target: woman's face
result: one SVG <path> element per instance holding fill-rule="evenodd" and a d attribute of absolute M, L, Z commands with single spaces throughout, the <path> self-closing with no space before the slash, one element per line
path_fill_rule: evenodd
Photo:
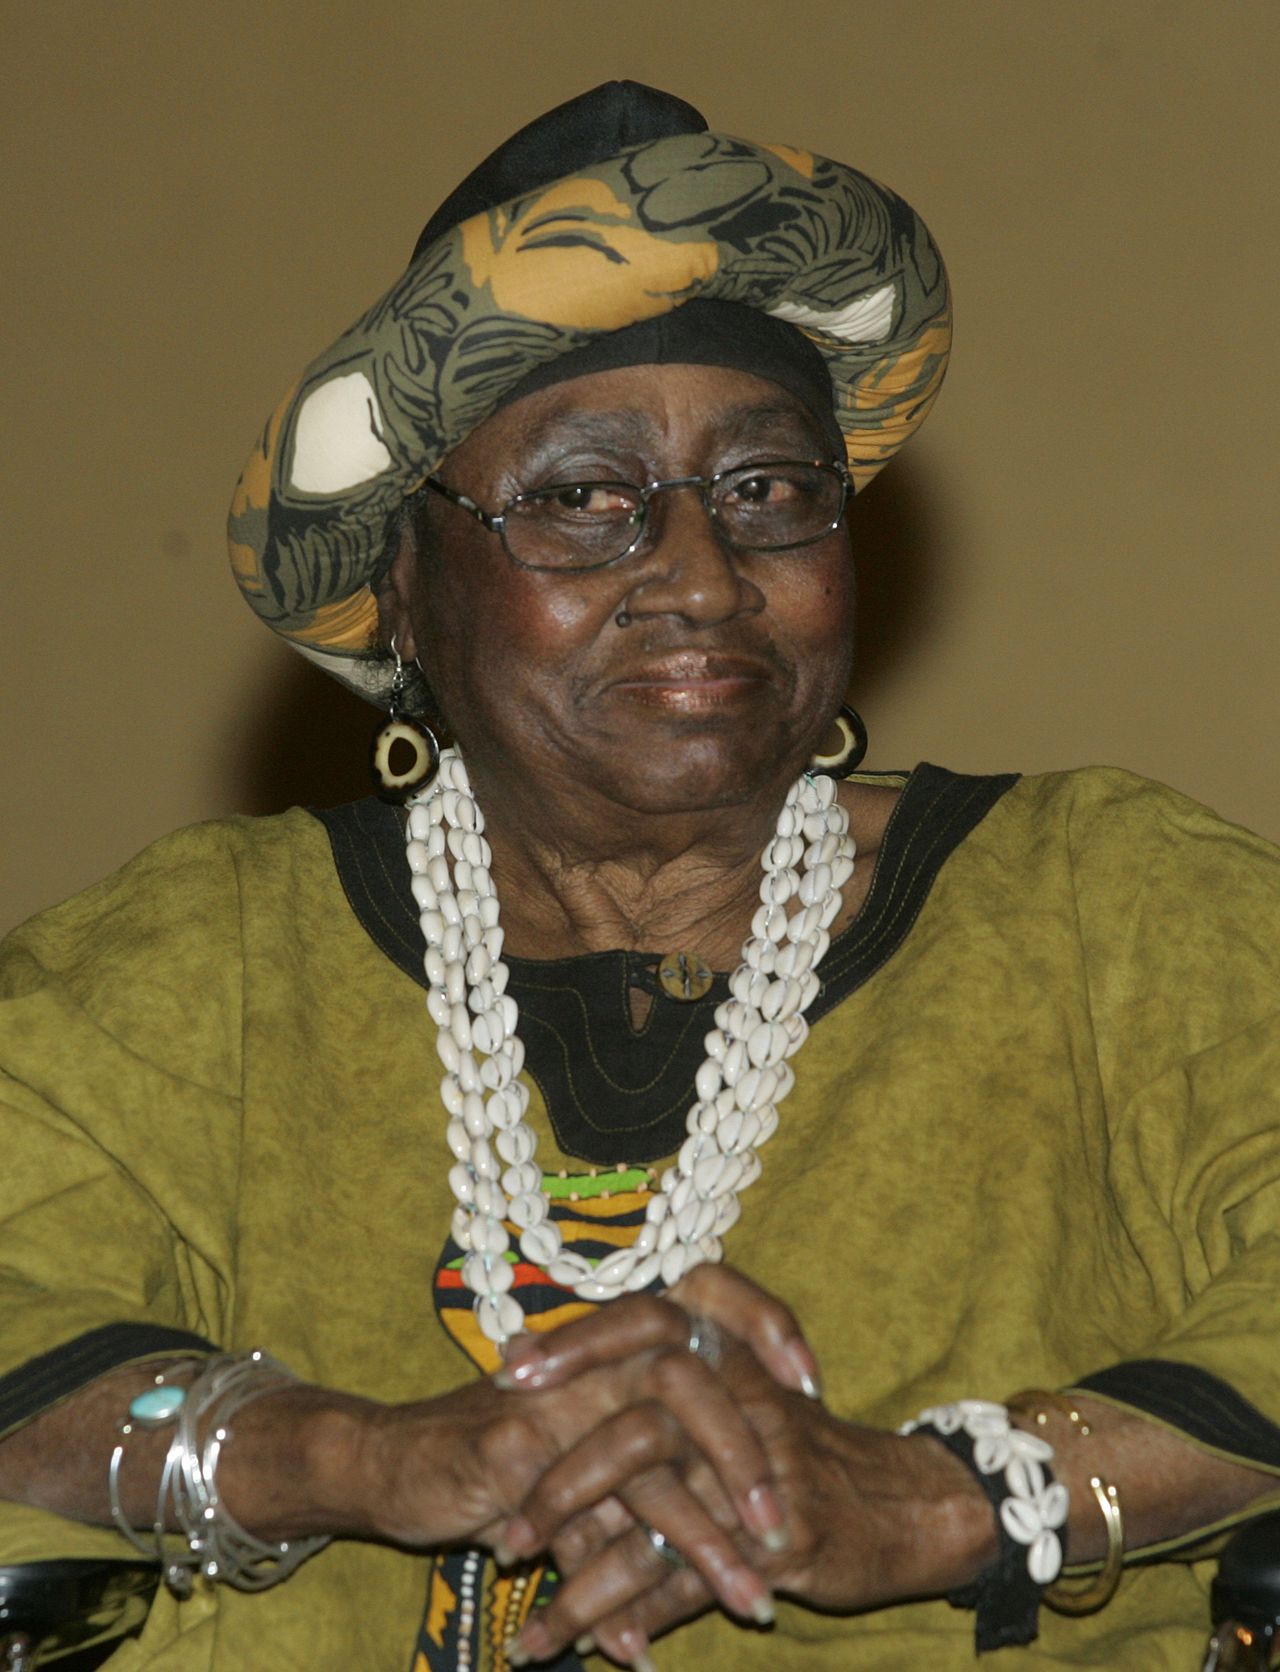
<path fill-rule="evenodd" d="M 451 502 L 430 494 L 417 533 L 407 532 L 382 600 L 385 622 L 404 654 L 417 655 L 477 782 L 544 786 L 549 793 L 584 786 L 639 812 L 676 812 L 737 804 L 791 779 L 812 752 L 849 684 L 854 580 L 844 524 L 814 544 L 781 553 L 739 551 L 722 544 L 695 488 L 656 495 L 639 549 L 607 566 L 579 572 L 528 570 L 510 561 L 500 539 Z M 439 467 L 444 484 L 495 514 L 516 495 L 558 483 L 591 480 L 645 482 L 714 474 L 753 461 L 829 458 L 816 421 L 781 387 L 735 370 L 669 364 L 628 368 L 581 377 L 526 396 L 482 423 Z"/>

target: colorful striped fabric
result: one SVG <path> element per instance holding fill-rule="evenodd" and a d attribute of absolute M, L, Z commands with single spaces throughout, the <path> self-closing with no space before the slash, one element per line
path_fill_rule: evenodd
<path fill-rule="evenodd" d="M 413 1663 L 413 1672 L 505 1672 L 509 1665 L 504 1646 L 535 1607 L 545 1604 L 558 1581 L 551 1569 L 534 1566 L 500 1573 L 482 1550 L 443 1552 L 432 1559 L 426 1611 Z M 644 1221 L 647 1201 L 657 1181 L 651 1169 L 621 1166 L 615 1169 L 544 1175 L 543 1188 L 551 1199 L 551 1216 L 559 1226 L 565 1246 L 595 1262 L 632 1243 Z M 473 1297 L 461 1281 L 464 1253 L 450 1236 L 437 1264 L 434 1279 L 434 1304 L 447 1332 L 482 1373 L 491 1374 L 501 1362 L 495 1346 L 480 1331 L 473 1313 Z M 596 1310 L 597 1303 L 583 1301 L 517 1253 L 518 1231 L 508 1223 L 513 1245 L 508 1257 L 515 1269 L 514 1292 L 524 1309 L 527 1327 L 534 1332 L 549 1330 Z M 578 1672 L 582 1663 L 572 1651 L 554 1663 L 554 1672 Z"/>

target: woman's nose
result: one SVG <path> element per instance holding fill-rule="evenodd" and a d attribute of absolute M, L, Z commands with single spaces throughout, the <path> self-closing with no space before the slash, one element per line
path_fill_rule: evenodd
<path fill-rule="evenodd" d="M 631 617 L 673 614 L 705 626 L 763 607 L 763 593 L 741 571 L 741 554 L 725 543 L 697 485 L 680 483 L 654 496 L 649 505 L 643 546 L 632 560 L 634 580 L 625 605 Z"/>

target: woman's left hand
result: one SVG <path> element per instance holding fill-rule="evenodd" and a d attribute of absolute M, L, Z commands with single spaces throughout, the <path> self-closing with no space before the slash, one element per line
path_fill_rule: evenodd
<path fill-rule="evenodd" d="M 508 1373 L 514 1384 L 547 1388 L 621 1356 L 665 1353 L 688 1344 L 691 1318 L 712 1320 L 722 1332 L 716 1375 L 763 1445 L 783 1512 L 783 1528 L 766 1543 L 742 1530 L 737 1536 L 752 1565 L 777 1591 L 816 1607 L 845 1610 L 945 1590 L 976 1574 L 988 1557 L 993 1530 L 989 1508 L 965 1467 L 929 1438 L 906 1438 L 841 1422 L 798 1389 L 802 1382 L 815 1392 L 816 1365 L 789 1310 L 745 1278 L 723 1267 L 702 1267 L 664 1297 L 622 1301 L 551 1336 L 521 1342 Z M 518 1644 L 533 1659 L 547 1658 L 587 1632 L 616 1658 L 634 1662 L 650 1638 L 708 1607 L 711 1597 L 697 1572 L 657 1552 L 647 1529 L 622 1512 L 614 1495 L 624 1488 L 635 1502 L 628 1461 L 606 1426 L 588 1435 L 544 1474 L 508 1530 L 522 1552 L 551 1549 L 564 1582 L 551 1603 L 526 1625 Z M 704 1461 L 693 1449 L 649 1473 L 645 1521 L 679 1552 L 696 1520 L 685 1507 L 715 1499 Z"/>

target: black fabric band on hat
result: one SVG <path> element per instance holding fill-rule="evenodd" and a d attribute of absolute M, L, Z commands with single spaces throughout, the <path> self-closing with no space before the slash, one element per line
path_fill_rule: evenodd
<path fill-rule="evenodd" d="M 603 335 L 584 346 L 538 366 L 510 390 L 499 406 L 506 406 L 528 394 L 577 377 L 636 365 L 691 364 L 735 369 L 775 383 L 793 395 L 817 421 L 834 458 L 843 463 L 846 447 L 835 417 L 833 385 L 823 354 L 794 326 L 751 307 L 715 299 L 694 299 L 663 315 Z"/>
<path fill-rule="evenodd" d="M 456 225 L 491 208 L 535 191 L 574 171 L 605 160 L 634 145 L 680 134 L 705 132 L 709 124 L 693 106 L 675 96 L 634 81 L 620 80 L 603 84 L 565 102 L 528 123 L 495 149 L 453 190 L 428 221 L 415 246 L 412 261 Z"/>

